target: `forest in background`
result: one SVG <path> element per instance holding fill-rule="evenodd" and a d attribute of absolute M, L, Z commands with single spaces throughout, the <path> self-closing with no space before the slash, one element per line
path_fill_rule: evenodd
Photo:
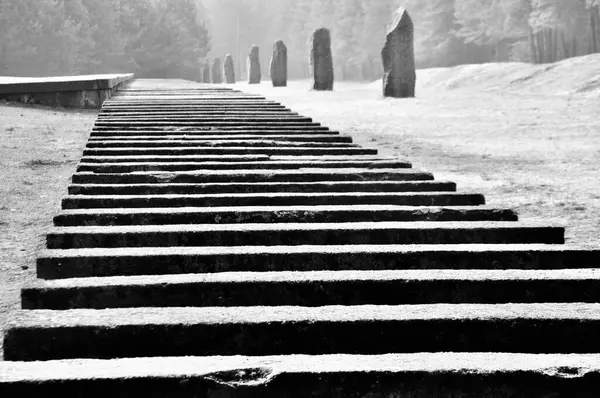
<path fill-rule="evenodd" d="M 177 77 L 199 80 L 201 64 L 229 53 L 233 55 L 239 77 L 245 76 L 246 58 L 252 44 L 260 45 L 263 74 L 267 73 L 273 43 L 281 38 L 288 47 L 290 79 L 309 77 L 308 56 L 310 35 L 318 27 L 328 27 L 332 33 L 332 47 L 337 79 L 371 81 L 381 76 L 381 54 L 386 26 L 395 7 L 405 6 L 414 20 L 416 61 L 419 68 L 454 66 L 467 63 L 519 61 L 537 63 L 547 63 L 600 51 L 600 0 L 0 0 L 0 76 L 32 76 L 132 72 L 141 77 Z"/>
<path fill-rule="evenodd" d="M 600 0 L 205 0 L 212 41 L 211 57 L 232 53 L 238 66 L 238 73 L 244 73 L 246 55 L 252 43 L 260 45 L 263 65 L 268 65 L 273 42 L 279 38 L 288 45 L 289 71 L 292 78 L 305 78 L 309 76 L 308 56 L 310 36 L 319 26 L 331 29 L 336 79 L 369 81 L 379 78 L 382 72 L 381 55 L 387 25 L 393 11 L 399 6 L 405 6 L 414 21 L 416 62 L 419 68 L 442 67 L 476 63 L 513 61 L 539 63 L 554 62 L 566 58 L 600 52 Z"/>
<path fill-rule="evenodd" d="M 179 77 L 196 80 L 198 72 L 198 60 L 205 58 L 210 48 L 209 34 L 205 26 L 206 13 L 200 1 L 194 0 L 0 0 L 0 76 L 42 76 L 132 72 L 141 77 Z"/>

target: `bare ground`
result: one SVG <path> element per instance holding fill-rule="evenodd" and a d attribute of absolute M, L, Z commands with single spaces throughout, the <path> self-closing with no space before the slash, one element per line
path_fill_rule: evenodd
<path fill-rule="evenodd" d="M 246 91 L 262 93 L 332 128 L 351 135 L 362 145 L 379 148 L 384 155 L 394 155 L 412 161 L 415 167 L 434 172 L 436 178 L 459 182 L 459 190 L 485 193 L 490 205 L 519 209 L 522 220 L 556 223 L 567 226 L 568 243 L 590 247 L 600 247 L 600 122 L 598 118 L 600 97 L 596 82 L 600 82 L 600 56 L 572 60 L 554 67 L 534 67 L 509 64 L 420 71 L 417 98 L 402 100 L 381 98 L 379 84 L 337 84 L 334 92 L 309 92 L 309 82 L 291 82 L 289 87 L 275 89 L 266 81 L 256 87 L 238 83 L 235 87 Z M 19 291 L 22 285 L 34 277 L 35 255 L 44 243 L 45 232 L 57 212 L 96 116 L 94 112 L 68 111 L 0 103 L 0 229 L 0 330 L 6 324 L 8 311 L 18 308 Z"/>
<path fill-rule="evenodd" d="M 0 238 L 0 332 L 4 330 L 7 319 L 7 312 L 18 308 L 19 296 L 21 286 L 35 277 L 35 256 L 44 243 L 45 233 L 51 225 L 53 216 L 59 211 L 61 198 L 66 195 L 66 188 L 75 169 L 96 117 L 97 111 L 68 111 L 36 106 L 28 106 L 0 103 L 0 226 L 1 231 Z M 2 347 L 0 343 L 0 359 L 2 356 Z"/>

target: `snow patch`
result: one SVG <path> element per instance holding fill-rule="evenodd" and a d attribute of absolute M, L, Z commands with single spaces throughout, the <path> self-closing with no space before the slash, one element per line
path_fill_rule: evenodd
<path fill-rule="evenodd" d="M 418 70 L 418 87 L 423 90 L 442 90 L 475 89 L 479 91 L 506 91 L 514 93 L 553 95 L 572 95 L 582 93 L 600 95 L 600 53 L 591 55 L 572 58 L 551 64 L 536 65 L 523 63 L 492 63 L 472 65 L 465 65 L 449 68 L 437 68 Z"/>

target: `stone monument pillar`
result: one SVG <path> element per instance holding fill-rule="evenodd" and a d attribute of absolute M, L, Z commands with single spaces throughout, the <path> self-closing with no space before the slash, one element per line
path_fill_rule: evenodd
<path fill-rule="evenodd" d="M 224 69 L 225 83 L 230 84 L 235 84 L 236 80 L 235 79 L 235 75 L 234 64 L 232 56 L 228 53 L 225 58 L 224 65 Z"/>
<path fill-rule="evenodd" d="M 215 58 L 213 61 L 211 75 L 212 73 L 212 83 L 215 84 L 219 84 L 223 83 L 223 72 L 221 63 L 220 58 Z"/>
<path fill-rule="evenodd" d="M 334 76 L 333 62 L 331 48 L 331 38 L 329 30 L 324 28 L 322 28 L 315 31 L 312 35 L 310 60 L 311 72 L 314 81 L 313 88 L 316 90 L 329 91 L 333 90 Z"/>
<path fill-rule="evenodd" d="M 211 82 L 210 77 L 210 67 L 207 60 L 207 63 L 204 64 L 202 70 L 202 82 L 206 84 L 208 84 Z"/>
<path fill-rule="evenodd" d="M 283 87 L 287 86 L 287 49 L 283 41 L 279 40 L 274 44 L 273 49 L 273 53 L 270 65 L 270 76 L 272 83 L 274 87 Z"/>
<path fill-rule="evenodd" d="M 415 96 L 416 72 L 414 50 L 414 28 L 412 20 L 407 11 L 401 7 L 395 12 L 392 20 L 388 26 L 385 45 L 382 51 L 382 56 L 384 73 L 383 78 L 383 95 L 387 97 L 406 98 Z"/>
<path fill-rule="evenodd" d="M 248 59 L 248 79 L 249 77 L 248 84 L 259 84 L 261 81 L 261 71 L 259 55 L 259 46 L 253 45 L 249 54 Z"/>

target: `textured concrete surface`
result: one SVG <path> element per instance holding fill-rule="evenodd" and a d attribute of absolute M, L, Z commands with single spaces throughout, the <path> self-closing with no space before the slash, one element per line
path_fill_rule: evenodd
<path fill-rule="evenodd" d="M 147 308 L 53 311 L 17 311 L 5 334 L 5 360 L 30 360 L 174 356 L 324 354 L 349 353 L 364 354 L 443 352 L 583 353 L 597 353 L 600 348 L 600 304 L 448 304 L 393 306 L 269 307 L 171 308 Z"/>
<path fill-rule="evenodd" d="M 250 155 L 260 154 L 269 155 L 376 155 L 378 151 L 374 149 L 358 148 L 331 148 L 325 147 L 307 148 L 287 146 L 288 147 L 230 147 L 208 148 L 123 148 L 87 149 L 83 151 L 84 156 L 147 155 L 216 155 L 227 154 Z"/>
<path fill-rule="evenodd" d="M 363 181 L 367 180 L 376 181 L 430 181 L 434 179 L 432 173 L 411 169 L 371 169 L 349 168 L 327 169 L 308 169 L 302 170 L 287 170 L 283 169 L 263 170 L 211 170 L 192 172 L 173 172 L 169 173 L 153 172 L 141 172 L 130 174 L 110 173 L 99 175 L 95 173 L 79 172 L 73 175 L 73 183 L 97 183 L 101 182 L 110 183 L 119 183 L 176 182 L 183 183 L 192 181 L 205 183 L 218 182 L 295 182 L 332 181 Z"/>
<path fill-rule="evenodd" d="M 195 194 L 238 193 L 247 193 L 286 192 L 291 193 L 362 192 L 456 192 L 456 183 L 441 181 L 430 181 L 408 182 L 385 181 L 381 182 L 371 181 L 357 181 L 355 182 L 326 182 L 304 183 L 213 183 L 206 184 L 198 183 L 187 184 L 183 183 L 143 184 L 72 184 L 68 189 L 70 195 L 134 195 Z"/>
<path fill-rule="evenodd" d="M 600 359 L 598 355 L 539 355 L 483 353 L 421 353 L 370 356 L 356 355 L 261 357 L 191 357 L 120 359 L 111 361 L 93 360 L 80 360 L 24 363 L 0 362 L 0 390 L 5 396 L 72 397 L 138 396 L 151 397 L 274 397 L 299 397 L 364 398 L 370 397 L 423 396 L 469 398 L 481 397 L 504 398 L 517 396 L 532 397 L 564 396 L 569 397 L 596 397 L 599 380 Z"/>
<path fill-rule="evenodd" d="M 56 227 L 49 230 L 47 236 L 47 248 L 52 249 L 132 247 L 207 246 L 226 246 L 329 245 L 368 244 L 408 244 L 521 243 L 564 244 L 564 228 L 524 223 L 485 222 L 358 222 L 356 223 L 293 223 L 271 224 L 218 224 L 139 226 L 71 227 Z"/>
<path fill-rule="evenodd" d="M 199 118 L 195 120 L 186 121 L 185 119 L 181 120 L 147 121 L 129 120 L 97 120 L 95 124 L 96 129 L 105 128 L 125 128 L 142 129 L 146 128 L 155 129 L 163 127 L 184 126 L 193 126 L 197 125 L 204 126 L 241 126 L 252 125 L 261 127 L 263 126 L 273 126 L 277 127 L 284 126 L 301 127 L 308 126 L 319 127 L 320 123 L 312 123 L 310 119 L 266 118 L 232 118 L 227 117 L 223 118 Z"/>
<path fill-rule="evenodd" d="M 384 161 L 364 162 L 356 161 L 300 162 L 286 161 L 288 162 L 278 162 L 263 161 L 259 162 L 148 162 L 114 163 L 110 164 L 102 163 L 89 163 L 81 162 L 77 168 L 77 172 L 111 173 L 112 174 L 151 171 L 183 171 L 240 169 L 240 170 L 263 169 L 272 169 L 276 170 L 291 169 L 356 168 L 362 167 L 369 169 L 381 169 L 410 168 L 411 164 L 406 162 L 398 161 Z"/>
<path fill-rule="evenodd" d="M 192 136 L 186 135 L 158 136 L 160 135 L 148 136 L 139 136 L 134 135 L 107 137 L 98 137 L 92 136 L 89 140 L 89 144 L 104 144 L 129 142 L 144 141 L 150 143 L 175 141 L 176 142 L 182 142 L 197 141 L 201 142 L 214 141 L 218 142 L 241 141 L 247 140 L 252 141 L 259 141 L 263 140 L 270 141 L 295 142 L 332 143 L 352 143 L 352 138 L 336 134 L 298 135 L 277 135 L 266 137 L 259 135 L 233 135 L 229 136 L 223 135 L 217 135 L 213 136 L 199 135 Z"/>
<path fill-rule="evenodd" d="M 111 89 L 133 78 L 133 74 L 103 74 L 99 75 L 91 75 L 52 77 L 41 77 L 37 78 L 29 77 L 0 77 L 0 94 L 7 94 L 52 92 L 67 91 L 80 91 L 104 89 Z"/>
<path fill-rule="evenodd" d="M 217 134 L 221 132 L 228 134 L 242 133 L 247 135 L 247 132 L 301 132 L 304 134 L 315 132 L 321 133 L 331 131 L 328 127 L 322 126 L 304 126 L 300 127 L 296 126 L 256 125 L 242 125 L 214 126 L 201 126 L 183 127 L 181 126 L 155 129 L 149 128 L 130 129 L 108 128 L 96 128 L 92 129 L 92 134 L 140 134 L 167 134 L 171 132 L 178 134 L 187 133 L 204 133 Z"/>
<path fill-rule="evenodd" d="M 387 204 L 409 206 L 472 206 L 486 203 L 481 195 L 448 192 L 427 192 L 415 193 L 411 192 L 363 193 L 352 192 L 342 193 L 300 193 L 277 192 L 261 194 L 257 193 L 236 194 L 196 195 L 129 195 L 97 196 L 75 195 L 65 197 L 62 203 L 63 209 L 92 208 L 111 208 L 186 207 L 259 206 L 264 204 L 266 199 L 270 205 L 328 205 L 334 203 L 338 205 L 381 204 Z M 193 181 L 176 181 L 180 183 L 193 183 Z"/>
<path fill-rule="evenodd" d="M 321 125 L 312 123 L 312 118 L 297 116 L 285 116 L 281 115 L 271 116 L 239 116 L 233 115 L 211 116 L 196 116 L 190 117 L 186 116 L 180 117 L 176 116 L 158 117 L 118 117 L 114 118 L 106 117 L 98 118 L 95 124 L 95 127 L 129 125 L 142 127 L 146 125 L 157 126 L 172 126 L 202 124 L 210 125 L 214 123 L 238 123 L 243 125 L 248 124 L 264 123 L 268 125 L 277 125 L 279 124 L 297 126 L 310 126 Z"/>
<path fill-rule="evenodd" d="M 249 272 L 214 274 L 200 274 L 72 279 L 38 282 L 24 288 L 22 294 L 23 308 L 62 310 L 82 308 L 175 307 L 264 306 L 296 306 L 311 307 L 335 305 L 388 305 L 454 303 L 477 303 L 488 304 L 545 302 L 550 303 L 582 302 L 593 303 L 600 301 L 600 274 L 598 270 L 579 270 L 542 271 L 520 270 L 427 270 L 280 272 Z"/>
<path fill-rule="evenodd" d="M 164 137 L 177 136 L 185 135 L 187 137 L 198 137 L 199 139 L 205 136 L 221 136 L 258 135 L 262 136 L 283 135 L 289 136 L 296 135 L 316 135 L 320 136 L 331 135 L 339 135 L 339 132 L 330 130 L 325 128 L 312 128 L 306 129 L 284 128 L 277 129 L 277 128 L 268 129 L 254 128 L 238 129 L 232 128 L 230 129 L 186 129 L 182 131 L 178 129 L 173 129 L 160 131 L 143 131 L 145 130 L 127 131 L 112 130 L 102 131 L 91 131 L 90 138 L 96 139 L 101 139 L 106 137 L 113 138 L 124 136 Z"/>
<path fill-rule="evenodd" d="M 360 245 L 330 246 L 214 247 L 139 248 L 59 250 L 48 250 L 41 253 L 37 263 L 38 277 L 48 279 L 96 276 L 213 273 L 237 271 L 264 272 L 269 271 L 368 270 L 437 269 L 549 269 L 583 269 L 598 268 L 598 257 L 600 250 L 586 250 L 560 245 L 502 245 L 464 244 L 460 245 Z"/>
<path fill-rule="evenodd" d="M 267 155 L 237 155 L 203 155 L 159 156 L 146 155 L 134 156 L 84 156 L 81 160 L 82 163 L 90 162 L 99 163 L 144 162 L 222 162 L 226 163 L 235 162 L 245 162 L 268 161 L 272 159 L 272 157 Z"/>
<path fill-rule="evenodd" d="M 324 142 L 280 141 L 273 139 L 259 139 L 257 140 L 249 140 L 245 141 L 233 140 L 228 141 L 224 140 L 210 142 L 203 140 L 163 140 L 159 141 L 133 140 L 126 141 L 120 140 L 111 140 L 91 141 L 85 146 L 88 148 L 143 148 L 147 149 L 156 148 L 166 148 L 173 147 L 177 148 L 190 147 L 212 147 L 216 148 L 223 147 L 297 147 L 310 148 L 314 147 L 323 148 L 357 148 L 357 145 L 345 142 Z"/>
<path fill-rule="evenodd" d="M 98 118 L 124 116 L 122 117 L 140 116 L 147 117 L 170 116 L 184 116 L 182 115 L 196 116 L 200 113 L 204 115 L 266 115 L 275 116 L 279 115 L 284 116 L 288 115 L 297 116 L 300 114 L 282 106 L 278 106 L 250 107 L 236 106 L 220 107 L 214 106 L 198 106 L 192 110 L 188 108 L 178 109 L 165 109 L 162 107 L 145 107 L 115 108 L 111 109 L 107 108 L 103 108 L 98 114 Z"/>
<path fill-rule="evenodd" d="M 105 100 L 110 99 L 118 86 L 132 79 L 133 74 L 123 74 L 119 75 L 95 75 L 60 77 L 34 78 L 0 78 L 0 99 L 25 103 L 41 104 L 51 106 L 82 108 L 100 108 Z"/>
<path fill-rule="evenodd" d="M 247 112 L 244 114 L 233 113 L 219 114 L 210 114 L 202 112 L 182 114 L 150 115 L 143 114 L 137 115 L 132 115 L 125 113 L 121 113 L 114 115 L 104 113 L 97 118 L 97 122 L 124 122 L 145 123 L 151 121 L 159 122 L 184 121 L 188 121 L 192 122 L 201 121 L 209 122 L 214 121 L 239 121 L 243 122 L 250 121 L 273 122 L 313 122 L 313 118 L 290 113 L 271 113 L 263 114 L 251 112 Z"/>
<path fill-rule="evenodd" d="M 112 163 L 165 162 L 207 162 L 218 163 L 266 161 L 277 162 L 379 162 L 399 161 L 397 158 L 364 155 L 348 156 L 340 155 L 330 156 L 326 155 L 320 156 L 283 156 L 257 155 L 234 155 L 184 155 L 162 156 L 158 155 L 122 156 L 84 156 L 81 160 L 82 163 Z"/>
<path fill-rule="evenodd" d="M 477 206 L 463 207 L 418 207 L 374 205 L 357 205 L 353 206 L 276 206 L 197 208 L 100 209 L 94 210 L 81 209 L 66 210 L 54 218 L 54 226 L 90 226 L 131 225 L 200 224 L 256 223 L 316 222 L 321 223 L 345 222 L 424 221 L 518 221 L 518 215 L 512 210 Z"/>
<path fill-rule="evenodd" d="M 389 321 L 436 320 L 505 320 L 510 319 L 552 320 L 556 319 L 590 321 L 600 321 L 600 304 L 564 303 L 545 303 L 541 304 L 505 304 L 491 305 L 469 304 L 452 305 L 448 304 L 404 306 L 334 306 L 313 308 L 291 307 L 284 306 L 276 307 L 176 308 L 164 309 L 160 308 L 116 309 L 98 311 L 90 310 L 48 311 L 17 311 L 11 325 L 26 329 L 48 328 L 95 327 L 130 325 L 135 326 L 203 324 L 262 324 L 310 321 L 319 322 Z"/>

